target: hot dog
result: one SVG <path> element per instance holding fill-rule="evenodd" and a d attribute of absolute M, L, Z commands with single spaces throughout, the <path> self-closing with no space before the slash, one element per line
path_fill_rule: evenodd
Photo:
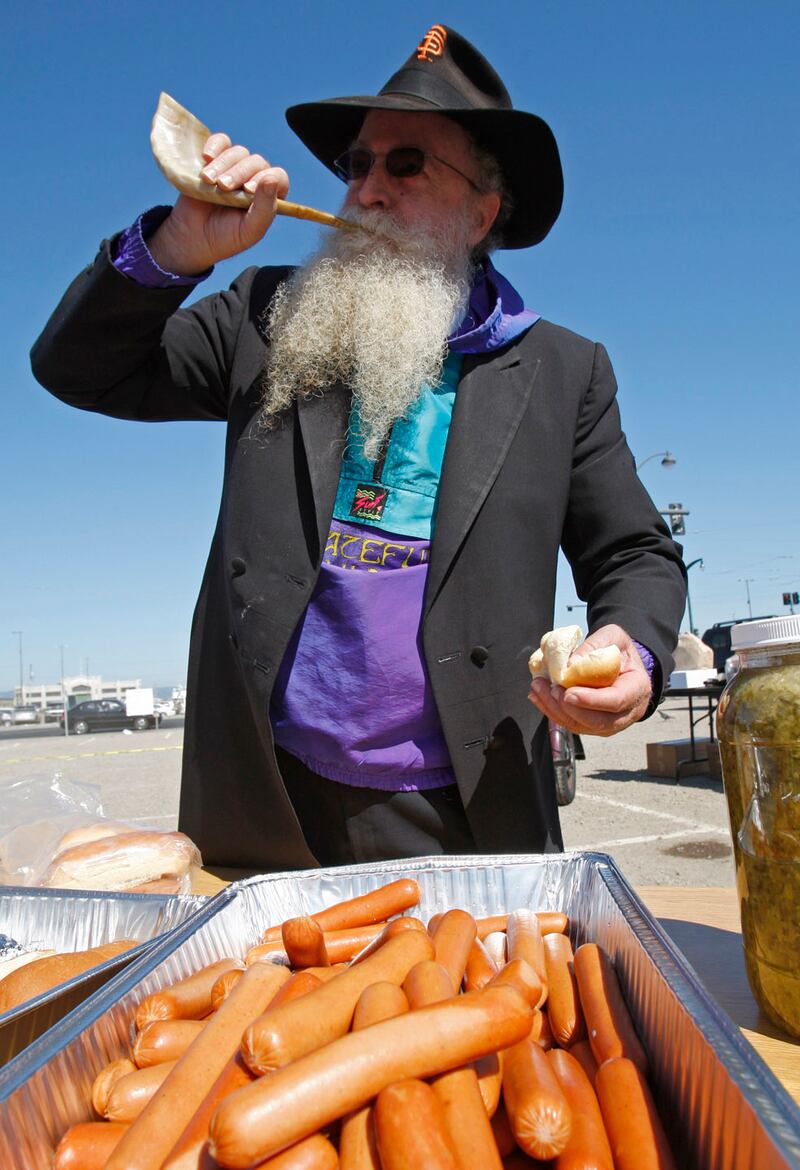
<path fill-rule="evenodd" d="M 434 937 L 435 959 L 447 969 L 456 992 L 460 989 L 472 945 L 476 938 L 477 929 L 474 918 L 463 910 L 453 909 L 443 915 L 436 929 Z"/>
<path fill-rule="evenodd" d="M 209 1089 L 236 1051 L 243 1031 L 268 1005 L 277 989 L 290 978 L 287 969 L 269 964 L 256 964 L 249 968 L 222 1006 L 208 1021 L 193 1043 L 180 1059 L 169 1076 L 122 1139 L 110 1157 L 106 1170 L 158 1170 L 205 1097 Z"/>
<path fill-rule="evenodd" d="M 371 1105 L 366 1104 L 343 1119 L 340 1130 L 339 1153 L 341 1170 L 381 1170 L 375 1137 L 373 1110 Z M 409 1012 L 409 1003 L 402 989 L 394 984 L 383 982 L 370 985 L 361 994 L 354 1013 L 352 1029 L 357 1031 Z"/>
<path fill-rule="evenodd" d="M 138 940 L 125 939 L 81 951 L 61 954 L 50 954 L 44 957 L 37 957 L 7 974 L 0 982 L 0 1013 L 4 1013 L 42 994 L 63 983 L 76 977 L 138 945 Z"/>
<path fill-rule="evenodd" d="M 547 979 L 544 956 L 543 938 L 537 917 L 532 911 L 518 910 L 509 914 L 507 928 L 507 953 L 509 963 L 515 959 L 524 959 L 532 968 L 542 982 L 542 993 L 539 1006 L 547 999 Z"/>
<path fill-rule="evenodd" d="M 316 1134 L 300 1142 L 265 1162 L 259 1164 L 252 1170 L 336 1170 L 341 1164 L 335 1147 L 327 1138 L 320 1134 Z"/>
<path fill-rule="evenodd" d="M 449 973 L 441 964 L 432 959 L 421 961 L 410 970 L 403 984 L 403 990 L 412 1009 L 426 1007 L 453 998 L 455 994 Z"/>
<path fill-rule="evenodd" d="M 223 973 L 215 982 L 211 991 L 211 1003 L 212 1011 L 216 1011 L 221 1005 L 230 993 L 243 974 L 244 969 L 237 969 L 235 968 Z"/>
<path fill-rule="evenodd" d="M 112 1087 L 106 1103 L 105 1116 L 109 1121 L 131 1123 L 136 1119 L 175 1066 L 176 1062 L 172 1061 L 146 1068 L 138 1069 L 119 1079 Z"/>
<path fill-rule="evenodd" d="M 161 1170 L 206 1170 L 210 1163 L 210 1157 L 207 1152 L 208 1128 L 211 1116 L 222 1099 L 253 1080 L 253 1075 L 242 1060 L 241 1054 L 237 1051 L 228 1062 L 208 1092 L 164 1162 Z M 281 1004 L 303 996 L 321 984 L 314 976 L 303 970 L 291 977 L 281 985 L 270 1002 L 268 1010 L 272 1010 Z"/>
<path fill-rule="evenodd" d="M 568 928 L 569 922 L 568 916 L 564 913 L 559 911 L 539 911 L 535 912 L 542 934 L 555 933 L 565 933 Z M 477 918 L 478 938 L 484 941 L 489 934 L 497 932 L 505 932 L 507 927 L 508 913 Z"/>
<path fill-rule="evenodd" d="M 527 961 L 521 958 L 515 958 L 507 963 L 490 982 L 489 986 L 511 986 L 518 990 L 533 1007 L 537 1007 L 542 1001 L 544 993 L 541 979 Z"/>
<path fill-rule="evenodd" d="M 544 1159 L 556 1157 L 566 1148 L 572 1128 L 572 1117 L 569 1105 L 544 1052 L 535 1042 L 527 1039 L 509 1048 L 503 1055 L 503 1094 L 509 1121 L 517 1143 L 523 1151 L 532 1157 Z"/>
<path fill-rule="evenodd" d="M 566 1150 L 556 1159 L 555 1170 L 614 1170 L 614 1163 L 598 1101 L 590 1082 L 579 1062 L 567 1052 L 560 1049 L 554 1049 L 548 1053 L 548 1058 L 571 1109 L 573 1121 L 572 1133 Z"/>
<path fill-rule="evenodd" d="M 211 992 L 218 977 L 228 970 L 241 969 L 242 965 L 238 960 L 226 958 L 212 964 L 184 979 L 145 998 L 138 1007 L 135 1019 L 137 1030 L 156 1020 L 179 1019 L 202 1019 L 212 1011 Z"/>
<path fill-rule="evenodd" d="M 491 1121 L 493 1133 L 498 1150 L 503 1159 L 519 1149 L 512 1131 L 505 1106 L 501 1103 Z"/>
<path fill-rule="evenodd" d="M 356 954 L 351 961 L 354 965 L 362 962 L 369 957 L 387 941 L 406 930 L 418 930 L 425 933 L 425 927 L 419 918 L 408 916 L 393 919 L 393 921 L 381 927 L 380 932 L 360 950 Z"/>
<path fill-rule="evenodd" d="M 648 1066 L 647 1057 L 636 1032 L 609 956 L 597 944 L 585 943 L 575 952 L 574 969 L 589 1040 L 592 1050 L 599 1065 L 608 1059 L 623 1056 L 633 1060 L 646 1077 Z"/>
<path fill-rule="evenodd" d="M 481 940 L 479 931 L 478 940 L 482 942 L 491 958 L 497 966 L 498 970 L 502 969 L 507 961 L 507 941 L 505 931 L 493 931 L 487 934 Z"/>
<path fill-rule="evenodd" d="M 431 1082 L 431 1086 L 442 1107 L 446 1129 L 459 1166 L 463 1170 L 501 1170 L 501 1161 L 493 1134 L 490 1119 L 485 1108 L 476 1070 L 473 1066 L 466 1066 L 440 1075 Z"/>
<path fill-rule="evenodd" d="M 459 1170 L 459 1161 L 450 1141 L 441 1104 L 430 1087 L 421 1080 L 407 1079 L 390 1085 L 379 1093 L 375 1105 L 375 1120 L 376 1136 L 382 1170 Z"/>
<path fill-rule="evenodd" d="M 569 1047 L 569 1052 L 580 1064 L 593 1087 L 598 1067 L 597 1063 L 588 1040 L 583 1039 L 573 1044 Z"/>
<path fill-rule="evenodd" d="M 340 902 L 310 916 L 325 930 L 336 930 L 368 925 L 383 922 L 409 908 L 418 904 L 420 896 L 419 885 L 413 879 L 400 879 L 358 897 Z M 263 943 L 281 938 L 281 926 L 275 926 L 265 931 L 262 937 Z"/>
<path fill-rule="evenodd" d="M 476 937 L 469 952 L 465 972 L 465 990 L 478 990 L 490 982 L 493 977 L 498 973 L 499 967 L 482 942 Z"/>
<path fill-rule="evenodd" d="M 91 1093 L 92 1104 L 95 1111 L 100 1117 L 104 1117 L 109 1094 L 116 1081 L 136 1070 L 136 1064 L 128 1058 L 121 1058 L 104 1067 L 94 1080 Z"/>
<path fill-rule="evenodd" d="M 571 944 L 567 935 L 551 934 L 543 937 L 545 964 L 548 983 L 548 1016 L 554 1039 L 563 1047 L 567 1047 L 585 1035 L 585 1026 L 573 966 L 574 957 Z"/>
<path fill-rule="evenodd" d="M 135 1038 L 132 1051 L 133 1059 L 138 1068 L 148 1067 L 179 1059 L 205 1027 L 205 1021 L 187 1020 L 152 1021 Z"/>
<path fill-rule="evenodd" d="M 594 1082 L 614 1160 L 615 1170 L 675 1170 L 676 1165 L 647 1083 L 639 1068 L 628 1058 L 612 1058 L 600 1065 Z"/>
<path fill-rule="evenodd" d="M 221 1103 L 210 1124 L 210 1152 L 223 1167 L 243 1170 L 366 1103 L 390 1083 L 410 1077 L 425 1078 L 467 1063 L 489 1052 L 514 1044 L 530 1030 L 531 1010 L 516 990 L 500 987 L 470 993 L 342 1037 L 242 1089 Z M 407 937 L 426 937 L 409 931 Z"/>
<path fill-rule="evenodd" d="M 306 916 L 286 920 L 282 925 L 281 931 L 283 944 L 290 964 L 295 969 L 309 967 L 326 967 L 331 965 L 327 951 L 322 928 L 314 919 Z"/>
<path fill-rule="evenodd" d="M 66 1131 L 55 1151 L 52 1170 L 103 1170 L 112 1151 L 129 1128 L 128 1125 L 104 1121 L 77 1124 Z"/>
<path fill-rule="evenodd" d="M 382 923 L 367 926 L 335 931 L 324 931 L 323 935 L 328 959 L 331 964 L 350 961 L 357 955 L 385 929 Z M 250 948 L 245 957 L 245 961 L 248 965 L 252 962 L 265 960 L 290 962 L 284 948 L 282 938 L 270 942 L 262 943 Z M 414 920 L 404 918 L 393 921 L 410 923 Z"/>
<path fill-rule="evenodd" d="M 358 998 L 365 987 L 371 983 L 385 980 L 401 984 L 409 970 L 420 960 L 432 956 L 433 944 L 425 933 L 415 930 L 406 930 L 389 940 L 364 962 L 353 965 L 300 1001 L 287 1004 L 265 1015 L 246 1030 L 242 1039 L 242 1054 L 251 1070 L 260 1075 L 287 1064 L 343 1035 L 349 1028 Z"/>
<path fill-rule="evenodd" d="M 496 1052 L 481 1058 L 474 1065 L 478 1080 L 478 1085 L 487 1115 L 491 1120 L 499 1106 L 502 1087 L 502 1052 Z"/>

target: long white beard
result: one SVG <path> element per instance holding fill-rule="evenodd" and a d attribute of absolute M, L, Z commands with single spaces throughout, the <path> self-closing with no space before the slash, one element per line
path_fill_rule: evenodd
<path fill-rule="evenodd" d="M 367 458 L 375 458 L 394 421 L 404 416 L 419 396 L 424 384 L 438 385 L 447 348 L 446 340 L 467 306 L 472 277 L 466 213 L 461 221 L 405 229 L 384 213 L 347 209 L 347 215 L 374 229 L 376 235 L 339 230 L 277 290 L 267 314 L 269 341 L 264 375 L 262 419 L 268 426 L 297 398 L 321 393 L 338 381 L 351 388 L 358 407 Z"/>

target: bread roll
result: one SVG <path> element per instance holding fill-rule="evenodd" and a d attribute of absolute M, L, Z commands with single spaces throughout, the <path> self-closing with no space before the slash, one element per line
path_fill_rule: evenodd
<path fill-rule="evenodd" d="M 131 831 L 69 848 L 55 858 L 40 883 L 49 887 L 103 890 L 125 890 L 168 879 L 188 875 L 193 867 L 202 864 L 199 852 L 193 842 L 184 834 L 142 830 Z"/>
<path fill-rule="evenodd" d="M 578 626 L 569 626 L 550 631 L 541 638 L 540 648 L 531 655 L 528 664 L 532 678 L 544 677 L 566 688 L 574 686 L 604 687 L 614 684 L 621 668 L 621 653 L 616 645 L 590 650 L 580 656 L 573 653 L 583 637 Z"/>
<path fill-rule="evenodd" d="M 74 847 L 86 844 L 102 839 L 131 831 L 131 827 L 121 822 L 109 821 L 99 821 L 72 829 L 66 832 L 56 846 L 54 857 Z"/>
<path fill-rule="evenodd" d="M 53 950 L 33 950 L 16 955 L 13 957 L 0 961 L 0 981 L 10 974 L 14 971 L 30 963 L 42 958 L 48 957 L 57 953 Z"/>
<path fill-rule="evenodd" d="M 0 983 L 0 1012 L 6 1012 L 43 993 L 138 945 L 138 940 L 124 939 L 82 951 L 64 954 L 57 954 L 34 961 L 8 975 Z"/>

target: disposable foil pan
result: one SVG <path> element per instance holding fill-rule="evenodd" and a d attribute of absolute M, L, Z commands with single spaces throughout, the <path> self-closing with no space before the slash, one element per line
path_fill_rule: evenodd
<path fill-rule="evenodd" d="M 650 1059 L 655 1093 L 682 1170 L 785 1170 L 800 1167 L 800 1112 L 735 1026 L 712 1000 L 682 956 L 633 893 L 609 857 L 594 852 L 568 855 L 430 858 L 254 878 L 225 889 L 169 937 L 153 947 L 0 1072 L 0 1164 L 4 1170 L 47 1170 L 55 1143 L 69 1126 L 91 1118 L 90 1089 L 94 1076 L 106 1063 L 127 1053 L 130 1041 L 132 1009 L 145 995 L 224 955 L 242 955 L 268 925 L 361 893 L 401 876 L 415 876 L 422 889 L 421 917 L 451 907 L 463 907 L 480 916 L 522 907 L 565 910 L 570 916 L 573 942 L 596 940 L 611 953 Z"/>
<path fill-rule="evenodd" d="M 125 938 L 140 939 L 142 944 L 56 987 L 8 1012 L 0 1013 L 0 1065 L 4 1064 L 142 953 L 158 938 L 183 921 L 207 900 L 189 895 L 151 895 L 24 888 L 0 886 L 0 932 L 30 949 L 76 951 Z"/>

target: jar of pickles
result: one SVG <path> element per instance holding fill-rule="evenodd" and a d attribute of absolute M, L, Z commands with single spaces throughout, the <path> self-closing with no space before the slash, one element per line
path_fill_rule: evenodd
<path fill-rule="evenodd" d="M 721 696 L 716 716 L 723 777 L 732 833 L 747 974 L 754 996 L 773 1021 L 794 1036 L 800 1036 L 800 615 L 742 623 L 732 628 L 731 648 L 739 656 L 740 668 Z"/>

